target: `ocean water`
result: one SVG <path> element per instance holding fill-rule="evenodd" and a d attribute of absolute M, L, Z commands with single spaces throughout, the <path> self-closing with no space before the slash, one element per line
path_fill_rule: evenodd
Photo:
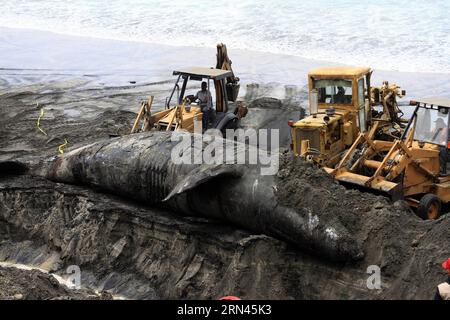
<path fill-rule="evenodd" d="M 266 1 L 256 0 L 222 1 L 193 1 L 177 0 L 165 1 L 143 0 L 74 0 L 70 1 L 46 0 L 0 0 L 0 27 L 36 29 L 65 34 L 163 44 L 197 46 L 213 46 L 218 42 L 224 42 L 231 48 L 249 49 L 263 52 L 288 54 L 313 59 L 355 65 L 367 65 L 378 69 L 401 71 L 450 73 L 450 0 L 399 0 L 395 1 L 381 0 L 301 0 Z"/>

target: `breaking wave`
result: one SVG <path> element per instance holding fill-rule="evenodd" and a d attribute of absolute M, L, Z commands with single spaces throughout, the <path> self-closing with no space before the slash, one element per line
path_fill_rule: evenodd
<path fill-rule="evenodd" d="M 357 65 L 367 65 L 379 69 L 418 72 L 431 72 L 450 73 L 450 25 L 447 20 L 450 9 L 450 1 L 440 0 L 421 1 L 415 0 L 379 1 L 341 0 L 268 1 L 246 0 L 221 2 L 173 0 L 169 1 L 141 0 L 130 1 L 126 0 L 79 0 L 67 1 L 45 0 L 40 1 L 0 0 L 2 11 L 0 15 L 0 25 L 5 27 L 38 29 L 65 34 L 176 45 L 211 46 L 224 41 L 229 47 L 276 53 L 288 54 L 320 60 Z"/>

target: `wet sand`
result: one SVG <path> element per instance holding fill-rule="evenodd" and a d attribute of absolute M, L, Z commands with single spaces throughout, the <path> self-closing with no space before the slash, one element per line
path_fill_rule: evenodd
<path fill-rule="evenodd" d="M 141 42 L 123 41 L 63 35 L 42 31 L 23 29 L 0 28 L 0 88 L 33 83 L 80 78 L 89 86 L 116 85 L 121 86 L 128 85 L 130 80 L 139 85 L 172 79 L 171 70 L 187 66 L 215 66 L 215 48 L 207 48 L 184 46 L 173 46 Z M 244 85 L 251 83 L 270 84 L 275 88 L 270 96 L 283 99 L 285 85 L 303 88 L 307 82 L 307 73 L 311 68 L 340 64 L 335 62 L 318 61 L 290 55 L 283 55 L 228 48 L 235 72 Z M 442 95 L 450 97 L 450 70 L 445 73 L 419 73 L 401 72 L 376 69 L 373 75 L 373 85 L 381 85 L 382 80 L 388 80 L 401 86 L 407 90 L 408 98 L 414 99 L 420 97 Z"/>

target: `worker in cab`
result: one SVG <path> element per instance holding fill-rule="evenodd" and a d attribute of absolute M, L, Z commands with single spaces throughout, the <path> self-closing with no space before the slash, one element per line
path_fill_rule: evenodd
<path fill-rule="evenodd" d="M 438 117 L 435 121 L 435 126 L 432 132 L 432 141 L 433 141 L 440 144 L 441 145 L 447 145 L 448 134 L 447 133 L 447 126 L 445 122 L 442 118 Z"/>
<path fill-rule="evenodd" d="M 446 175 L 447 173 L 448 152 L 447 148 L 448 144 L 448 132 L 447 125 L 442 118 L 438 117 L 434 122 L 434 128 L 431 132 L 431 136 L 430 137 L 431 141 L 440 145 L 439 149 L 440 149 L 439 155 L 440 163 L 440 175 Z"/>
<path fill-rule="evenodd" d="M 345 91 L 344 87 L 340 86 L 339 85 L 338 90 L 337 94 L 334 97 L 334 103 L 340 104 L 344 104 L 347 103 L 345 95 Z"/>
<path fill-rule="evenodd" d="M 442 267 L 446 270 L 448 274 L 448 278 L 447 281 L 442 283 L 438 285 L 437 290 L 435 296 L 435 300 L 450 300 L 450 258 L 448 259 L 442 263 Z"/>
<path fill-rule="evenodd" d="M 206 130 L 208 125 L 209 119 L 210 114 L 212 110 L 212 97 L 210 92 L 208 89 L 207 82 L 203 81 L 201 84 L 201 90 L 197 92 L 198 93 L 194 96 L 194 100 L 199 102 L 200 107 L 203 114 L 202 117 L 202 125 L 204 130 Z"/>

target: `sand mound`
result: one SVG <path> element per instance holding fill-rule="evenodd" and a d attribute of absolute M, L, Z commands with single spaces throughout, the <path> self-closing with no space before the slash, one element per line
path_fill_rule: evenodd
<path fill-rule="evenodd" d="M 365 258 L 360 264 L 379 266 L 384 277 L 405 277 L 405 281 L 416 283 L 422 281 L 427 276 L 424 269 L 439 271 L 439 262 L 447 258 L 450 254 L 450 238 L 447 231 L 450 226 L 450 215 L 445 215 L 436 221 L 424 221 L 417 217 L 405 202 L 399 201 L 393 203 L 387 198 L 369 193 L 356 190 L 350 190 L 340 185 L 324 171 L 309 163 L 285 153 L 281 156 L 278 177 L 278 196 L 281 203 L 301 208 L 309 208 L 321 218 L 328 219 L 346 228 L 353 239 L 357 241 L 364 250 Z"/>
<path fill-rule="evenodd" d="M 68 300 L 87 300 L 112 299 L 112 295 L 107 294 L 96 295 L 93 291 L 83 290 L 71 290 L 57 281 L 53 276 L 37 270 L 24 270 L 13 267 L 0 267 L 0 299 L 7 300 L 53 300 L 57 299 Z"/>

